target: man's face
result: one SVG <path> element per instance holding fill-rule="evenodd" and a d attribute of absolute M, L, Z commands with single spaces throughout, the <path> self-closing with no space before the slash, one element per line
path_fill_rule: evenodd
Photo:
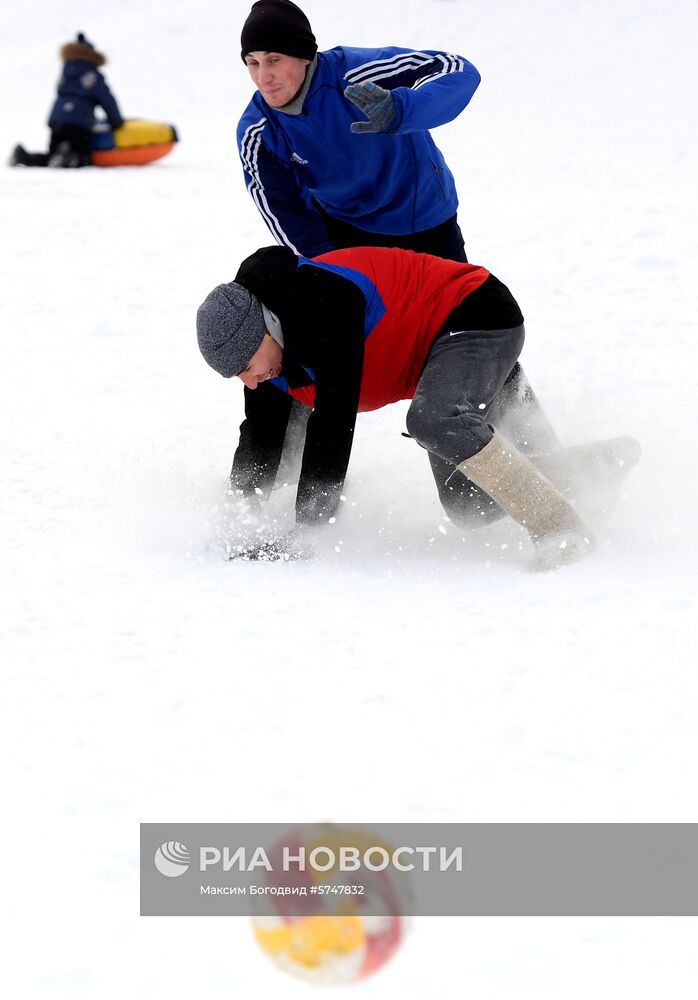
<path fill-rule="evenodd" d="M 247 366 L 238 376 L 247 388 L 254 390 L 260 383 L 280 375 L 283 359 L 283 350 L 279 345 L 269 334 L 265 333 L 262 343 L 251 359 Z"/>
<path fill-rule="evenodd" d="M 272 52 L 255 51 L 246 54 L 245 61 L 252 80 L 266 103 L 273 108 L 281 107 L 291 102 L 303 86 L 309 60 Z"/>

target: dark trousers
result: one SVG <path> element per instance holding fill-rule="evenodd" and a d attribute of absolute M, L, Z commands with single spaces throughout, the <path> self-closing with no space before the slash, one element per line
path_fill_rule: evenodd
<path fill-rule="evenodd" d="M 426 253 L 445 259 L 463 262 L 467 262 L 462 233 L 455 215 L 437 226 L 424 231 L 400 236 L 369 232 L 333 218 L 321 210 L 329 240 L 338 249 L 363 246 L 378 247 L 392 247 L 422 253 Z"/>
<path fill-rule="evenodd" d="M 524 340 L 524 327 L 520 326 L 511 329 L 493 330 L 445 331 L 435 340 L 407 416 L 407 427 L 410 434 L 427 452 L 442 506 L 452 520 L 469 527 L 492 522 L 505 514 L 491 498 L 455 467 L 485 447 L 492 438 L 492 427 L 496 427 L 517 447 L 530 454 L 550 452 L 558 446 L 557 440 L 520 368 L 518 378 L 512 377 Z"/>
<path fill-rule="evenodd" d="M 58 151 L 60 147 L 66 145 L 74 156 L 75 166 L 91 165 L 91 134 L 88 130 L 75 126 L 66 125 L 54 127 L 51 132 L 51 137 L 49 149 L 49 156 Z"/>
<path fill-rule="evenodd" d="M 15 163 L 22 166 L 45 167 L 50 165 L 53 158 L 62 162 L 56 162 L 56 166 L 77 167 L 91 165 L 91 155 L 90 132 L 85 129 L 70 125 L 53 127 L 51 133 L 48 153 L 32 153 L 25 150 L 20 146 L 15 150 L 14 157 Z"/>
<path fill-rule="evenodd" d="M 436 340 L 431 350 L 407 414 L 407 429 L 411 437 L 426 450 L 454 467 L 484 448 L 493 437 L 489 424 L 492 407 L 519 355 L 524 343 L 524 329 L 522 325 L 511 329 L 488 330 L 445 331 Z"/>

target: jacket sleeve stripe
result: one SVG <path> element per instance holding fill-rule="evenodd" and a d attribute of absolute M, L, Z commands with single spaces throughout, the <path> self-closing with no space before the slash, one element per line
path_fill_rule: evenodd
<path fill-rule="evenodd" d="M 258 158 L 262 139 L 262 133 L 267 120 L 263 117 L 260 121 L 250 126 L 243 135 L 240 148 L 243 165 L 246 172 L 250 179 L 248 190 L 256 206 L 277 242 L 288 247 L 296 253 L 298 253 L 295 247 L 285 234 L 278 219 L 269 206 L 259 168 Z"/>
<path fill-rule="evenodd" d="M 349 83 L 354 83 L 370 81 L 379 82 L 390 78 L 410 70 L 416 70 L 433 65 L 438 59 L 442 64 L 442 68 L 420 81 L 418 85 L 450 73 L 459 72 L 464 70 L 464 61 L 458 56 L 447 53 L 435 55 L 420 52 L 402 53 L 390 59 L 368 62 L 346 73 L 345 78 Z"/>
<path fill-rule="evenodd" d="M 464 68 L 463 60 L 456 56 L 445 54 L 442 56 L 435 57 L 443 63 L 442 68 L 418 80 L 414 85 L 412 89 L 417 89 L 430 82 L 445 75 L 456 72 L 462 72 Z"/>

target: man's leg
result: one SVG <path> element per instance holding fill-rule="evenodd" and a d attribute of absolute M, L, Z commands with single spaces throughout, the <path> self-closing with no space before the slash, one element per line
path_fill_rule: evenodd
<path fill-rule="evenodd" d="M 625 436 L 560 449 L 548 454 L 527 456 L 528 460 L 549 480 L 567 500 L 578 502 L 585 512 L 606 513 L 616 504 L 623 481 L 640 460 L 641 447 L 633 437 Z M 495 522 L 506 513 L 492 498 L 451 463 L 430 452 L 429 460 L 441 503 L 449 518 L 465 527 L 473 528 Z"/>
<path fill-rule="evenodd" d="M 495 430 L 492 439 L 483 449 L 460 464 L 461 471 L 489 494 L 515 520 L 526 528 L 537 550 L 532 568 L 540 570 L 554 569 L 566 563 L 575 561 L 593 550 L 595 543 L 593 534 L 574 509 L 563 497 L 555 487 L 528 459 Z"/>
<path fill-rule="evenodd" d="M 312 411 L 310 407 L 306 406 L 294 399 L 291 408 L 279 466 L 275 481 L 277 485 L 295 485 L 299 479 L 302 462 L 308 420 Z"/>
<path fill-rule="evenodd" d="M 561 445 L 520 363 L 517 360 L 493 404 L 490 413 L 490 422 L 500 430 L 504 436 L 526 455 L 539 455 L 551 453 L 559 449 Z"/>
<path fill-rule="evenodd" d="M 469 480 L 511 516 L 526 527 L 538 551 L 538 568 L 550 568 L 580 557 L 593 545 L 593 536 L 570 505 L 550 482 L 513 446 L 491 428 L 490 411 L 517 358 L 523 343 L 523 326 L 507 330 L 450 332 L 442 335 L 432 349 L 407 417 L 408 430 L 415 440 L 443 461 L 456 468 L 465 480 Z M 498 511 L 484 504 L 481 495 L 472 493 L 464 481 L 456 478 L 457 488 L 449 499 L 448 512 L 468 510 L 484 511 L 483 517 L 491 521 Z M 444 499 L 447 482 L 439 484 L 439 495 Z"/>
<path fill-rule="evenodd" d="M 459 469 L 433 452 L 429 452 L 428 457 L 442 507 L 450 519 L 463 527 L 476 528 L 493 522 L 505 516 L 505 511 L 486 493 L 465 476 Z"/>
<path fill-rule="evenodd" d="M 407 415 L 407 430 L 420 445 L 455 467 L 466 458 L 480 450 L 491 440 L 490 413 L 516 362 L 524 341 L 524 328 L 520 326 L 503 330 L 472 330 L 445 332 L 438 337 L 431 350 Z"/>
<path fill-rule="evenodd" d="M 462 457 L 483 447 L 491 437 L 490 415 L 493 411 L 498 418 L 506 409 L 514 394 L 512 377 L 524 339 L 523 328 L 503 331 L 468 331 L 441 334 L 432 349 L 407 417 L 409 433 L 429 452 L 429 460 L 442 506 L 452 520 L 470 528 L 490 523 L 504 516 L 505 512 L 490 496 L 465 476 L 457 466 Z M 447 458 L 442 452 L 444 445 L 440 438 L 453 443 Z M 507 399 L 502 403 L 497 402 L 503 393 Z"/>

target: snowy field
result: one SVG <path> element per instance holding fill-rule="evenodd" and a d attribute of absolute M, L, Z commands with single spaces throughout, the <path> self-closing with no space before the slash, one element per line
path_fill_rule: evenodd
<path fill-rule="evenodd" d="M 601 542 L 596 556 L 555 574 L 536 576 L 525 570 L 530 543 L 512 522 L 465 537 L 441 515 L 425 455 L 405 437 L 403 405 L 361 417 L 346 490 L 347 503 L 318 561 L 269 565 L 225 562 L 222 550 L 234 532 L 224 490 L 241 418 L 242 385 L 216 377 L 197 353 L 195 308 L 216 283 L 231 280 L 241 259 L 270 240 L 245 191 L 234 145 L 234 126 L 252 90 L 239 56 L 239 30 L 250 4 L 220 0 L 129 0 L 97 6 L 84 0 L 24 0 L 0 13 L 2 140 L 44 149 L 60 44 L 82 29 L 110 56 L 106 73 L 125 114 L 175 122 L 182 141 L 169 158 L 145 168 L 73 171 L 0 170 L 2 205 L 3 647 L 4 957 L 0 979 L 5 997 L 124 998 L 329 997 L 334 992 L 281 977 L 256 947 L 247 920 L 143 919 L 138 916 L 138 823 L 147 821 L 622 822 L 698 820 L 695 657 L 696 323 L 697 31 L 696 0 L 364 0 L 304 3 L 321 46 L 391 44 L 458 51 L 480 68 L 484 82 L 461 118 L 436 132 L 458 180 L 466 250 L 511 286 L 526 316 L 525 368 L 565 443 L 633 433 L 644 451 L 615 512 L 595 525 Z M 355 991 L 365 997 L 481 1000 L 696 996 L 695 921 L 672 919 L 489 919 L 418 919 L 399 957 Z M 277 492 L 271 510 L 282 526 L 291 519 L 293 490 Z"/>

